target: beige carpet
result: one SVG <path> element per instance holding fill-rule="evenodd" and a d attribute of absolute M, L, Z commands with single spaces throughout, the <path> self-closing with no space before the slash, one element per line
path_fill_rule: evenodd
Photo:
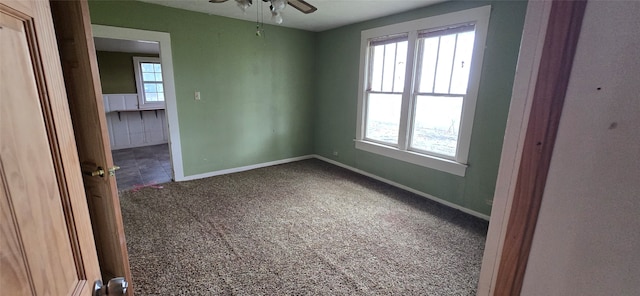
<path fill-rule="evenodd" d="M 164 184 L 164 189 L 151 188 L 121 192 L 121 203 L 136 295 L 475 295 L 487 227 L 486 222 L 404 191 L 317 160 L 308 160 L 294 163 L 194 181 Z"/>

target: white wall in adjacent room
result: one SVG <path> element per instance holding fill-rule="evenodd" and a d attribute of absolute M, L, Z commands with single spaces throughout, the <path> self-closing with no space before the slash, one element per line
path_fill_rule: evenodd
<path fill-rule="evenodd" d="M 168 128 L 166 120 L 165 109 L 147 110 L 139 109 L 137 104 L 138 100 L 137 94 L 104 94 L 105 109 L 111 147 L 112 150 L 154 145 L 168 143 Z"/>
<path fill-rule="evenodd" d="M 640 290 L 640 165 L 640 32 L 640 1 L 590 1 L 587 6 L 545 191 L 522 290 L 522 295 L 637 295 Z"/>

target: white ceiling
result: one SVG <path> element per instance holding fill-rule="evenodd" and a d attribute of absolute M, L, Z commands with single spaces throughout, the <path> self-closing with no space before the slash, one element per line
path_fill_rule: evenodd
<path fill-rule="evenodd" d="M 140 41 L 126 40 L 95 37 L 94 36 L 94 41 L 96 50 L 101 51 L 121 52 L 140 53 L 155 54 L 159 54 L 160 50 L 159 43 L 151 41 Z"/>
<path fill-rule="evenodd" d="M 319 10 L 310 14 L 304 14 L 290 6 L 286 7 L 282 15 L 284 20 L 281 26 L 313 31 L 323 31 L 367 20 L 390 15 L 446 1 L 447 0 L 305 0 Z M 139 1 L 171 7 L 256 22 L 258 6 L 262 5 L 264 23 L 276 25 L 272 22 L 268 3 L 262 3 L 262 0 L 253 0 L 253 4 L 244 14 L 234 0 L 229 0 L 224 3 L 211 3 L 206 0 L 139 0 Z"/>

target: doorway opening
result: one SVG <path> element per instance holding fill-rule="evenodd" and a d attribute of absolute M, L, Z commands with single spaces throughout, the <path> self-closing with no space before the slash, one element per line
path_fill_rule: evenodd
<path fill-rule="evenodd" d="M 172 64 L 169 34 L 165 33 L 97 25 L 93 25 L 93 34 L 101 80 L 103 97 L 114 163 L 122 168 L 117 175 L 118 190 L 123 190 L 169 182 L 173 180 L 181 180 L 183 176 Z"/>

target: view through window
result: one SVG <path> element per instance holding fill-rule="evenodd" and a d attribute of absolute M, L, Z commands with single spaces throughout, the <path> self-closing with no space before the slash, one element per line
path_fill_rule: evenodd
<path fill-rule="evenodd" d="M 141 106 L 145 105 L 149 106 L 156 105 L 163 105 L 165 99 L 162 74 L 162 67 L 159 58 L 135 57 L 134 58 L 135 71 L 138 89 L 138 93 L 140 97 L 140 102 Z"/>
<path fill-rule="evenodd" d="M 467 160 L 473 116 L 478 88 L 483 49 L 487 31 L 490 6 L 447 14 L 451 17 L 434 17 L 363 31 L 363 40 L 360 107 L 356 144 L 357 148 L 412 162 L 420 155 L 431 158 L 449 160 L 465 165 Z"/>
<path fill-rule="evenodd" d="M 398 142 L 398 132 L 400 125 L 402 97 L 404 90 L 406 66 L 407 50 L 408 43 L 406 34 L 401 36 L 370 41 L 370 47 L 371 61 L 369 70 L 370 76 L 369 82 L 367 104 L 366 137 L 373 140 L 396 145 Z"/>
<path fill-rule="evenodd" d="M 144 91 L 145 101 L 151 102 L 164 101 L 164 93 L 162 81 L 162 76 L 161 63 L 140 62 L 140 66 L 142 74 L 142 80 Z"/>
<path fill-rule="evenodd" d="M 416 95 L 414 100 L 415 110 L 413 115 L 410 148 L 417 150 L 454 157 L 457 146 L 463 99 L 466 94 L 475 33 L 473 25 L 465 25 L 454 29 L 439 30 L 434 32 L 425 31 L 419 34 L 418 49 L 418 59 L 419 67 L 416 73 Z M 367 139 L 397 145 L 401 118 L 402 95 L 404 90 L 408 41 L 406 36 L 379 40 L 371 40 L 370 45 L 370 77 L 368 91 L 366 129 L 365 134 Z"/>
<path fill-rule="evenodd" d="M 418 44 L 419 48 L 418 52 L 420 66 L 417 81 L 417 91 L 415 97 L 415 108 L 410 147 L 416 150 L 454 157 L 456 154 L 463 103 L 467 90 L 475 33 L 473 25 L 467 25 L 454 29 L 448 29 L 435 32 L 421 32 Z"/>

